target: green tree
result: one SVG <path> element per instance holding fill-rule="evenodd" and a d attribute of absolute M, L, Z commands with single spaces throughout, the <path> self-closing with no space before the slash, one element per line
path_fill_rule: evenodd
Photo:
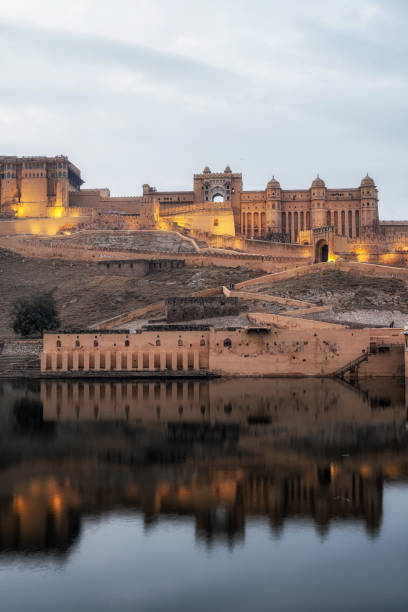
<path fill-rule="evenodd" d="M 56 305 L 52 292 L 46 292 L 27 298 L 20 298 L 14 302 L 12 311 L 13 321 L 13 329 L 15 333 L 24 336 L 35 336 L 42 335 L 44 330 L 54 330 L 59 327 L 60 322 Z"/>

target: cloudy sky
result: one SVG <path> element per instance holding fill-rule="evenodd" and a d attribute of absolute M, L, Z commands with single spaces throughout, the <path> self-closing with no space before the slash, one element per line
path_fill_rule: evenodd
<path fill-rule="evenodd" d="M 144 181 L 163 189 L 192 189 L 192 175 L 208 164 L 213 171 L 221 171 L 228 163 L 234 171 L 243 171 L 245 189 L 262 189 L 273 173 L 285 188 L 308 188 L 317 172 L 330 187 L 356 186 L 368 171 L 380 189 L 380 217 L 407 219 L 408 117 L 408 0 L 173 0 L 74 0 L 64 3 L 53 0 L 0 0 L 0 127 L 2 154 L 66 154 L 80 167 L 87 187 L 109 187 L 114 195 L 139 195 Z"/>

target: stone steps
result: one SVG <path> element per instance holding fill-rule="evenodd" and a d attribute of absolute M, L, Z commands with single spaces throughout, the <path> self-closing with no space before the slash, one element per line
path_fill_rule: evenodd
<path fill-rule="evenodd" d="M 40 373 L 40 360 L 39 356 L 29 355 L 0 355 L 0 378 L 6 378 L 20 376 L 38 376 Z"/>

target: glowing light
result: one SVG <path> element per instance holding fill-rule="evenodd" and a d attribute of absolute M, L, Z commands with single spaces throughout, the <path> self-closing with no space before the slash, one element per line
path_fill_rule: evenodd
<path fill-rule="evenodd" d="M 332 255 L 330 255 L 328 259 L 328 262 L 331 263 L 332 263 L 336 262 L 337 258 L 336 256 Z"/>
<path fill-rule="evenodd" d="M 61 496 L 56 494 L 53 498 L 52 503 L 53 508 L 55 512 L 59 512 L 61 510 L 62 506 L 62 501 Z"/>
<path fill-rule="evenodd" d="M 24 501 L 22 497 L 21 496 L 17 496 L 14 500 L 13 504 L 15 509 L 15 510 L 19 511 L 23 510 L 24 506 Z"/>

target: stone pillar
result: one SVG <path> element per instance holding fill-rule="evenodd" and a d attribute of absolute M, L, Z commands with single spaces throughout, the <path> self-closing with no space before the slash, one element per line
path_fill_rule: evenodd
<path fill-rule="evenodd" d="M 132 371 L 132 362 L 133 358 L 132 356 L 132 352 L 127 352 L 126 357 L 126 369 L 130 371 L 131 369 Z"/>
<path fill-rule="evenodd" d="M 194 370 L 197 371 L 200 369 L 199 362 L 199 351 L 194 351 L 193 355 L 194 363 Z"/>
<path fill-rule="evenodd" d="M 183 371 L 187 371 L 188 369 L 188 351 L 184 350 L 182 352 L 183 359 L 182 364 L 183 362 Z"/>
<path fill-rule="evenodd" d="M 155 356 L 154 351 L 149 351 L 149 370 L 152 371 L 155 369 L 154 362 L 155 362 L 154 358 Z"/>
<path fill-rule="evenodd" d="M 62 354 L 62 371 L 67 371 L 68 369 L 68 352 L 66 351 L 65 350 Z"/>
<path fill-rule="evenodd" d="M 111 353 L 110 351 L 106 351 L 105 354 L 105 370 L 110 370 L 111 368 Z"/>
<path fill-rule="evenodd" d="M 95 351 L 94 356 L 94 369 L 95 371 L 99 371 L 100 369 L 100 351 Z"/>
<path fill-rule="evenodd" d="M 176 371 L 177 369 L 177 352 L 176 350 L 172 352 L 172 370 Z"/>
<path fill-rule="evenodd" d="M 43 352 L 42 351 L 40 360 L 41 362 L 41 371 L 46 371 L 47 369 L 47 354 Z"/>
<path fill-rule="evenodd" d="M 160 353 L 160 370 L 166 370 L 166 352 L 162 351 Z"/>
<path fill-rule="evenodd" d="M 57 354 L 58 353 L 55 352 L 51 353 L 51 369 L 52 371 L 56 371 L 57 369 Z"/>
<path fill-rule="evenodd" d="M 90 369 L 90 355 L 89 351 L 84 351 L 84 368 L 83 366 L 84 371 L 89 371 Z"/>
<path fill-rule="evenodd" d="M 251 237 L 253 240 L 254 236 L 254 213 L 250 213 L 251 215 Z"/>
<path fill-rule="evenodd" d="M 143 353 L 144 352 L 140 351 L 138 353 L 138 362 L 137 369 L 139 370 L 143 370 Z"/>
<path fill-rule="evenodd" d="M 121 351 L 117 351 L 116 353 L 115 360 L 115 369 L 120 371 L 122 368 L 122 355 Z"/>
<path fill-rule="evenodd" d="M 79 353 L 76 351 L 74 351 L 73 354 L 73 361 L 72 370 L 74 371 L 78 371 L 79 367 Z"/>

